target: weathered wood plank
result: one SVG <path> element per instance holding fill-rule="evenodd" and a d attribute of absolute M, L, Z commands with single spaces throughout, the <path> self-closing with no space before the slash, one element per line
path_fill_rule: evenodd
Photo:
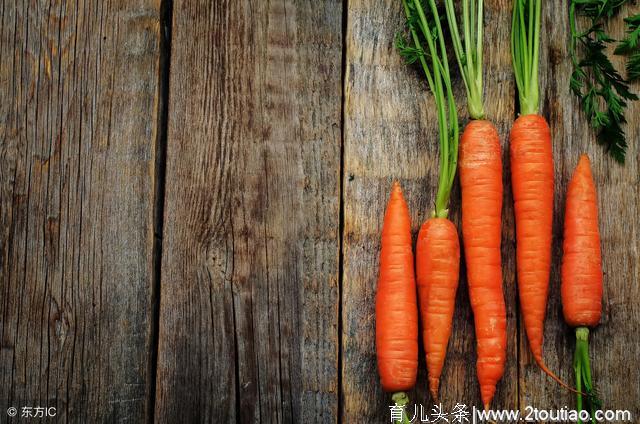
<path fill-rule="evenodd" d="M 392 179 L 400 179 L 412 213 L 414 232 L 430 216 L 436 191 L 438 162 L 437 123 L 433 97 L 428 91 L 423 75 L 405 65 L 393 47 L 394 34 L 403 27 L 404 18 L 401 2 L 372 2 L 351 1 L 349 5 L 346 60 L 347 68 L 345 108 L 344 167 L 345 171 L 344 194 L 343 376 L 344 398 L 343 420 L 347 422 L 388 420 L 390 399 L 381 390 L 376 369 L 374 312 L 380 228 Z M 496 123 L 504 140 L 513 117 L 514 97 L 509 51 L 510 2 L 504 0 L 486 1 L 486 43 L 490 48 L 486 48 L 486 101 L 488 114 Z M 463 266 L 456 305 L 453 331 L 441 384 L 441 400 L 449 412 L 457 402 L 475 406 L 481 405 L 475 367 L 475 345 L 473 321 Z M 504 274 L 509 317 L 509 357 L 506 373 L 493 404 L 497 407 L 516 406 L 517 378 L 514 271 L 508 253 L 513 243 L 507 241 L 504 248 L 505 254 Z M 420 373 L 416 390 L 409 398 L 430 410 L 426 389 L 425 367 L 421 352 Z M 459 224 L 459 192 L 457 184 L 452 195 L 451 220 Z M 463 125 L 466 120 L 466 109 L 461 79 L 456 79 L 456 86 Z M 513 232 L 509 230 L 509 209 L 505 209 L 505 238 L 513 240 Z M 505 184 L 505 195 L 511 187 Z"/>
<path fill-rule="evenodd" d="M 640 371 L 635 365 L 640 357 L 640 347 L 636 335 L 640 318 L 638 245 L 639 241 L 638 207 L 640 203 L 638 176 L 639 153 L 637 143 L 640 136 L 640 105 L 636 102 L 632 103 L 627 114 L 630 123 L 626 127 L 630 146 L 625 167 L 617 164 L 594 142 L 594 135 L 584 117 L 577 100 L 569 91 L 570 62 L 567 50 L 567 41 L 569 36 L 568 7 L 565 3 L 545 2 L 541 56 L 541 87 L 542 113 L 549 120 L 553 137 L 556 183 L 553 258 L 549 302 L 545 331 L 544 356 L 549 367 L 557 372 L 566 381 L 574 383 L 572 364 L 575 337 L 573 331 L 564 323 L 560 298 L 560 268 L 562 252 L 562 233 L 566 187 L 581 152 L 589 155 L 598 192 L 604 275 L 603 317 L 600 326 L 592 333 L 590 345 L 594 378 L 603 398 L 605 409 L 631 409 L 635 421 L 640 414 Z M 574 396 L 556 385 L 537 368 L 521 328 L 520 403 L 521 409 L 528 405 L 546 409 L 556 409 L 564 406 L 575 407 Z M 612 23 L 611 33 L 620 39 L 624 31 L 622 17 L 629 15 L 635 7 L 629 5 Z M 624 69 L 622 59 L 614 57 L 614 62 L 620 69 Z M 633 84 L 634 92 L 640 92 L 640 84 Z"/>
<path fill-rule="evenodd" d="M 375 298 L 381 225 L 392 182 L 395 178 L 400 181 L 411 212 L 414 231 L 430 211 L 436 184 L 437 124 L 429 110 L 434 102 L 426 91 L 426 84 L 419 73 L 409 71 L 393 48 L 394 35 L 403 25 L 402 3 L 396 1 L 374 2 L 350 0 L 347 19 L 344 115 L 344 201 L 342 315 L 342 422 L 388 422 L 390 395 L 384 393 L 380 386 L 376 363 L 375 338 Z M 411 400 L 426 400 L 426 387 L 420 387 L 418 391 L 409 394 Z M 420 352 L 420 382 L 425 386 L 424 361 Z"/>
<path fill-rule="evenodd" d="M 162 422 L 335 422 L 338 409 L 338 284 L 342 5 L 340 1 L 306 2 L 200 1 L 174 1 L 174 9 L 168 134 L 166 207 L 164 224 L 156 419 Z"/>
<path fill-rule="evenodd" d="M 151 396 L 150 360 L 152 324 L 152 273 L 154 168 L 158 95 L 159 9 L 157 0 L 91 2 L 54 1 L 50 2 L 3 1 L 0 10 L 0 195 L 0 407 L 3 417 L 8 406 L 56 406 L 58 420 L 62 422 L 145 422 Z"/>

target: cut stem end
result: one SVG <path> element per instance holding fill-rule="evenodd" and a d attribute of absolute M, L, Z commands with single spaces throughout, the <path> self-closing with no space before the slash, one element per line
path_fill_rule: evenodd
<path fill-rule="evenodd" d="M 409 403 L 409 399 L 408 395 L 404 392 L 397 392 L 392 395 L 392 400 L 396 406 L 402 408 L 402 420 L 394 420 L 394 423 L 406 424 L 410 424 L 410 421 L 406 412 L 406 407 Z"/>

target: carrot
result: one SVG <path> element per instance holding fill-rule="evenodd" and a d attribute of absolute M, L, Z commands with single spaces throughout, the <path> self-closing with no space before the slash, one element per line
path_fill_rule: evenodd
<path fill-rule="evenodd" d="M 418 277 L 420 312 L 423 323 L 423 340 L 429 377 L 429 389 L 433 399 L 437 400 L 439 383 L 445 359 L 455 304 L 455 296 L 458 284 L 459 258 L 459 245 L 457 231 L 453 223 L 447 219 L 450 194 L 457 168 L 459 130 L 456 104 L 454 99 L 445 43 L 437 6 L 435 0 L 403 0 L 411 37 L 411 44 L 399 38 L 398 47 L 402 55 L 410 62 L 419 62 L 425 74 L 430 89 L 434 96 L 438 115 L 440 156 L 439 176 L 433 217 L 423 224 L 419 233 L 416 254 L 416 269 Z M 428 56 L 420 52 L 429 52 Z"/>
<path fill-rule="evenodd" d="M 542 0 L 515 0 L 513 11 L 511 47 L 515 78 L 519 96 L 520 116 L 516 119 L 510 135 L 510 148 L 511 170 L 516 226 L 516 242 L 517 274 L 520 304 L 530 348 L 537 363 L 542 370 L 562 386 L 572 389 L 545 366 L 542 352 L 544 323 L 547 301 L 551 253 L 554 182 L 550 129 L 545 119 L 538 114 L 539 101 L 538 73 L 541 8 Z"/>
<path fill-rule="evenodd" d="M 477 372 L 484 409 L 489 409 L 498 382 L 502 377 L 506 360 L 506 310 L 502 285 L 501 252 L 501 217 L 503 188 L 501 150 L 499 136 L 493 124 L 484 118 L 482 66 L 483 48 L 483 0 L 464 0 L 460 11 L 462 28 L 459 32 L 454 0 L 445 0 L 445 4 L 452 42 L 466 91 L 468 112 L 471 119 L 461 137 L 459 159 L 462 200 L 462 230 L 470 298 L 474 316 L 477 345 Z"/>
<path fill-rule="evenodd" d="M 376 346 L 378 367 L 383 390 L 390 392 L 401 392 L 412 389 L 415 384 L 417 374 L 418 352 L 418 319 L 410 218 L 408 209 L 399 182 L 394 182 L 384 219 L 381 244 L 379 277 L 376 296 Z"/>
<path fill-rule="evenodd" d="M 417 262 L 416 264 L 420 311 L 428 374 L 429 388 L 432 398 L 437 402 L 440 377 L 446 355 L 448 341 L 450 336 L 458 282 L 460 249 L 456 227 L 451 221 L 445 218 L 431 218 L 423 224 L 419 233 L 416 250 Z"/>
<path fill-rule="evenodd" d="M 576 328 L 576 347 L 574 362 L 577 390 L 587 393 L 587 402 L 592 415 L 601 406 L 594 394 L 588 351 L 589 327 L 596 327 L 601 319 L 602 286 L 603 274 L 602 276 L 600 241 L 598 225 L 597 198 L 588 156 L 582 154 L 568 187 L 565 211 L 561 292 L 564 318 L 569 325 Z M 582 393 L 577 393 L 577 409 L 582 410 Z"/>
<path fill-rule="evenodd" d="M 551 255 L 553 204 L 554 188 L 550 130 L 544 118 L 538 115 L 524 115 L 517 119 L 511 132 L 510 145 L 512 182 L 516 224 L 517 252 L 516 250 L 518 284 L 521 308 L 524 319 L 524 323 L 530 347 L 535 359 L 545 369 L 542 357 L 543 331 L 547 301 Z"/>
<path fill-rule="evenodd" d="M 495 128 L 489 121 L 478 120 L 469 122 L 462 136 L 460 151 L 460 181 L 462 192 L 462 229 L 470 298 L 474 315 L 477 344 L 477 371 L 483 405 L 488 409 L 496 389 L 496 385 L 503 375 L 506 358 L 506 310 L 502 285 L 501 252 L 502 169 L 501 152 L 498 134 Z"/>
<path fill-rule="evenodd" d="M 596 193 L 588 156 L 582 154 L 568 187 L 565 213 L 561 291 L 564 317 L 567 323 L 573 327 L 592 327 L 598 324 L 601 316 L 602 286 L 602 279 L 601 256 Z"/>

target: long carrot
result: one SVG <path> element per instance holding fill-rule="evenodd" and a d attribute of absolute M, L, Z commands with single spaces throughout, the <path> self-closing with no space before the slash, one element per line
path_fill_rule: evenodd
<path fill-rule="evenodd" d="M 408 209 L 399 182 L 394 182 L 384 219 L 380 252 L 379 277 L 376 295 L 376 348 L 379 373 L 383 390 L 394 393 L 392 399 L 398 404 L 406 405 L 408 399 L 404 391 L 409 390 L 415 385 L 418 360 L 418 318 L 410 217 Z"/>
<path fill-rule="evenodd" d="M 477 371 L 483 405 L 488 409 L 495 393 L 497 383 L 502 377 L 506 360 L 506 310 L 502 285 L 501 250 L 502 170 L 500 143 L 496 129 L 488 120 L 477 120 L 469 123 L 462 135 L 460 153 L 460 181 L 462 192 L 462 228 L 471 305 L 474 313 L 475 327 L 477 342 Z"/>
<path fill-rule="evenodd" d="M 484 117 L 482 65 L 483 49 L 483 0 L 466 0 L 462 2 L 460 32 L 453 0 L 446 0 L 445 4 L 452 42 L 466 90 L 468 110 L 471 119 L 461 137 L 459 160 L 462 201 L 462 229 L 470 298 L 474 316 L 477 345 L 477 372 L 483 405 L 488 410 L 495 392 L 497 383 L 502 377 L 506 360 L 506 310 L 502 285 L 501 252 L 501 218 L 503 190 L 501 149 L 498 133 L 494 125 Z"/>
<path fill-rule="evenodd" d="M 454 309 L 455 295 L 458 284 L 459 260 L 459 245 L 457 231 L 453 223 L 447 219 L 449 199 L 457 167 L 459 129 L 457 111 L 453 95 L 445 42 L 437 7 L 435 0 L 424 1 L 420 0 L 403 0 L 411 37 L 411 43 L 401 39 L 398 46 L 402 55 L 410 61 L 419 61 L 427 79 L 429 87 L 434 96 L 438 114 L 440 153 L 439 178 L 434 210 L 431 218 L 422 226 L 418 236 L 416 260 L 420 310 L 423 326 L 423 340 L 429 377 L 429 388 L 433 399 L 437 401 L 440 378 L 445 359 Z M 423 52 L 429 51 L 429 64 Z M 424 47 L 422 40 L 427 43 Z"/>
<path fill-rule="evenodd" d="M 516 226 L 517 252 L 516 250 L 518 284 L 521 308 L 524 319 L 524 323 L 530 347 L 535 359 L 543 370 L 547 371 L 542 355 L 543 335 L 547 301 L 551 254 L 554 183 L 550 130 L 544 118 L 538 115 L 521 115 L 516 121 L 511 132 L 510 142 L 511 170 Z"/>
<path fill-rule="evenodd" d="M 600 237 L 599 233 L 596 191 L 591 171 L 589 158 L 582 154 L 568 187 L 565 212 L 561 291 L 564 317 L 569 326 L 575 327 L 576 343 L 574 362 L 577 390 L 587 393 L 587 403 L 592 415 L 599 406 L 599 401 L 595 399 L 588 352 L 589 327 L 597 326 L 601 317 L 601 306 L 603 289 L 602 284 L 603 279 L 601 261 Z M 582 393 L 577 393 L 577 410 L 582 410 Z"/>
<path fill-rule="evenodd" d="M 543 371 L 563 386 L 571 388 L 545 366 L 542 353 L 544 321 L 546 310 L 550 270 L 554 184 L 553 179 L 553 163 L 550 131 L 546 120 L 538 114 L 539 100 L 538 73 L 541 8 L 542 0 L 515 0 L 513 11 L 511 47 L 515 78 L 519 94 L 520 116 L 516 120 L 511 132 L 510 143 L 511 172 L 516 225 L 517 255 L 517 273 L 520 302 L 526 332 L 530 348 L 537 363 Z"/>

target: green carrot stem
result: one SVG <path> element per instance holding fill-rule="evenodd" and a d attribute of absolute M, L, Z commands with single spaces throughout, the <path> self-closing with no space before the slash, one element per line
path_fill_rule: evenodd
<path fill-rule="evenodd" d="M 576 348 L 574 354 L 574 358 L 573 365 L 575 374 L 576 388 L 577 392 L 576 397 L 576 407 L 578 412 L 582 411 L 583 404 L 582 389 L 582 382 L 581 365 L 578 344 L 576 341 Z M 579 417 L 578 422 L 582 424 L 582 421 Z"/>
<path fill-rule="evenodd" d="M 520 113 L 524 115 L 538 113 L 539 107 L 539 56 L 541 9 L 542 0 L 514 0 L 511 40 L 511 50 L 515 77 L 519 95 Z"/>
<path fill-rule="evenodd" d="M 402 407 L 402 420 L 394 420 L 394 422 L 402 424 L 410 424 L 410 421 L 406 412 L 406 407 L 409 403 L 409 399 L 408 395 L 404 392 L 397 392 L 392 395 L 392 400 L 397 407 Z"/>
<path fill-rule="evenodd" d="M 576 406 L 578 411 L 582 411 L 584 405 L 590 414 L 591 420 L 595 424 L 595 411 L 601 406 L 601 402 L 597 397 L 593 384 L 589 356 L 589 346 L 588 342 L 589 334 L 589 329 L 586 327 L 577 327 L 575 331 L 576 335 L 576 347 L 574 357 L 574 367 L 576 382 L 576 388 L 578 392 L 576 396 Z M 583 399 L 582 393 L 586 393 L 586 399 Z M 579 420 L 580 424 L 583 421 Z"/>
<path fill-rule="evenodd" d="M 458 124 L 457 109 L 454 98 L 450 75 L 445 41 L 435 0 L 402 0 L 415 51 L 420 52 L 418 59 L 426 75 L 429 87 L 435 98 L 439 130 L 440 162 L 438 188 L 436 196 L 434 216 L 441 217 L 447 217 L 450 194 L 457 167 L 459 129 Z M 426 43 L 427 49 L 423 45 L 423 39 Z M 431 65 L 426 59 L 430 59 Z"/>
<path fill-rule="evenodd" d="M 485 115 L 483 104 L 483 87 L 482 62 L 483 52 L 482 48 L 483 36 L 483 0 L 462 0 L 462 32 L 459 29 L 455 11 L 454 0 L 445 0 L 445 9 L 450 30 L 453 48 L 466 90 L 469 116 L 473 119 L 484 119 Z"/>

